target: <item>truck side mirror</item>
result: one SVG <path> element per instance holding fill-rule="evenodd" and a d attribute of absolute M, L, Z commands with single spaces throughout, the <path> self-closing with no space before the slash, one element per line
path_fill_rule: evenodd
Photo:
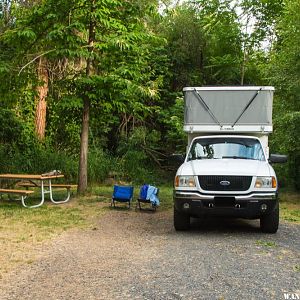
<path fill-rule="evenodd" d="M 287 162 L 288 157 L 285 155 L 275 154 L 271 154 L 269 160 L 270 163 L 283 163 Z"/>

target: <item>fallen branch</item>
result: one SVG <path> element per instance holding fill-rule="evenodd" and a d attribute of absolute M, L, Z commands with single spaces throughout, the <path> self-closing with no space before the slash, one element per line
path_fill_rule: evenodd
<path fill-rule="evenodd" d="M 47 51 L 39 55 L 30 61 L 25 65 L 21 68 L 18 74 L 18 77 L 24 69 L 29 65 L 41 57 L 49 53 L 56 51 L 56 49 L 52 49 L 52 50 Z"/>

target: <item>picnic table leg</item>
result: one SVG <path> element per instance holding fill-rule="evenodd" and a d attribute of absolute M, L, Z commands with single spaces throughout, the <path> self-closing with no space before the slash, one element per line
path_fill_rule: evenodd
<path fill-rule="evenodd" d="M 52 190 L 51 179 L 49 179 L 49 186 L 50 200 L 54 203 L 56 204 L 65 203 L 69 201 L 71 194 L 71 189 L 70 187 L 66 187 L 67 191 L 67 197 L 63 200 L 57 201 L 53 199 L 53 194 Z M 43 180 L 42 182 L 42 187 L 43 185 Z"/>
<path fill-rule="evenodd" d="M 22 205 L 27 208 L 35 208 L 41 206 L 44 202 L 44 197 L 42 194 L 42 198 L 41 202 L 35 205 L 28 205 L 25 203 L 25 199 L 28 197 L 23 195 L 22 194 L 21 199 Z"/>

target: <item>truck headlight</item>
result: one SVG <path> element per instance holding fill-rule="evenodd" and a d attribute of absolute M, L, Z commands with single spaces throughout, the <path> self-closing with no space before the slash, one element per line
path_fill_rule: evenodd
<path fill-rule="evenodd" d="M 255 188 L 276 188 L 277 186 L 276 178 L 274 176 L 272 176 L 267 177 L 257 177 L 255 184 Z"/>
<path fill-rule="evenodd" d="M 175 187 L 194 187 L 196 186 L 194 178 L 194 176 L 176 176 L 175 179 Z"/>

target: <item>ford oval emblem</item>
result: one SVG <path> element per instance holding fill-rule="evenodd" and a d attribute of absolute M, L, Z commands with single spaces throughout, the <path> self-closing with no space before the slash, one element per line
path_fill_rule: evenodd
<path fill-rule="evenodd" d="M 224 181 L 220 181 L 220 185 L 225 186 L 229 186 L 230 184 L 230 182 L 225 180 Z"/>

